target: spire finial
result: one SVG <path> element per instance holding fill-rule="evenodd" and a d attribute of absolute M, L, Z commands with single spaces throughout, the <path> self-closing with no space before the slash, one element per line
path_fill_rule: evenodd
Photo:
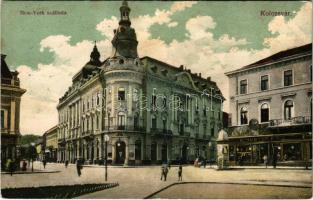
<path fill-rule="evenodd" d="M 129 16 L 131 9 L 130 9 L 126 0 L 123 0 L 122 4 L 120 8 L 121 19 L 120 20 L 119 24 L 121 25 L 130 26 L 131 24 Z"/>
<path fill-rule="evenodd" d="M 100 54 L 97 48 L 96 43 L 96 39 L 94 42 L 94 46 L 93 50 L 90 55 L 91 60 L 90 58 L 90 60 L 94 62 L 95 60 L 96 62 L 99 61 L 100 55 Z"/>

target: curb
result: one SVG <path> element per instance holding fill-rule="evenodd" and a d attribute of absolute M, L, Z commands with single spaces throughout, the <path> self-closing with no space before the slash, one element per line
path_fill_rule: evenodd
<path fill-rule="evenodd" d="M 149 199 L 159 193 L 175 185 L 186 184 L 229 184 L 246 185 L 264 186 L 282 187 L 288 187 L 305 188 L 311 188 L 311 186 L 295 186 L 289 185 L 275 184 L 253 183 L 249 183 L 241 182 L 243 183 L 237 182 L 218 182 L 212 181 L 214 182 L 196 182 L 190 181 L 192 182 L 179 182 L 173 183 L 160 189 L 145 197 L 142 199 Z"/>

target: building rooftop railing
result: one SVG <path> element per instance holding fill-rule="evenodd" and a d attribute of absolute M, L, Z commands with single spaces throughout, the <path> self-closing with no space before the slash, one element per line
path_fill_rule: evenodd
<path fill-rule="evenodd" d="M 291 126 L 298 125 L 311 124 L 312 122 L 312 117 L 310 116 L 297 116 L 299 117 L 294 117 L 290 119 L 286 120 L 287 119 L 276 119 L 270 120 L 269 125 L 270 127 L 285 126 Z"/>

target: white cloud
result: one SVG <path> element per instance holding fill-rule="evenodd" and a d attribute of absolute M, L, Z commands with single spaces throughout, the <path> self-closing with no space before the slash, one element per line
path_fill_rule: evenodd
<path fill-rule="evenodd" d="M 187 32 L 187 39 L 180 41 L 174 40 L 167 44 L 159 38 L 153 39 L 149 30 L 151 26 L 157 24 L 172 27 L 176 26 L 177 22 L 173 21 L 171 17 L 174 13 L 179 12 L 191 7 L 195 2 L 175 2 L 169 10 L 156 10 L 153 15 L 143 15 L 132 19 L 132 25 L 136 30 L 138 41 L 138 52 L 140 57 L 147 55 L 174 65 L 178 66 L 182 64 L 186 66 L 194 72 L 202 73 L 203 77 L 211 76 L 213 80 L 217 82 L 225 97 L 228 98 L 228 84 L 227 77 L 223 74 L 226 72 L 256 61 L 277 51 L 311 42 L 312 22 L 311 17 L 312 7 L 311 3 L 306 3 L 296 15 L 296 16 L 288 21 L 281 17 L 276 17 L 268 24 L 268 30 L 274 35 L 264 39 L 265 48 L 260 50 L 247 49 L 243 48 L 249 42 L 244 38 L 236 38 L 226 33 L 218 38 L 214 38 L 213 31 L 218 25 L 211 16 L 197 16 L 188 20 L 185 25 Z M 21 123 L 21 129 L 22 133 L 42 133 L 57 123 L 57 112 L 56 107 L 58 100 L 64 93 L 71 84 L 72 77 L 88 60 L 94 44 L 90 41 L 85 40 L 73 45 L 69 44 L 71 37 L 62 35 L 56 35 L 47 37 L 41 41 L 41 51 L 47 50 L 55 54 L 55 61 L 49 65 L 38 64 L 38 70 L 34 70 L 27 66 L 21 66 L 17 69 L 20 73 L 22 87 L 28 90 L 24 95 L 22 100 Z M 96 30 L 100 31 L 106 38 L 96 43 L 103 59 L 110 55 L 111 49 L 111 40 L 113 36 L 113 29 L 117 28 L 118 24 L 118 20 L 115 16 L 109 19 L 105 19 L 96 26 Z M 228 101 L 225 107 L 226 112 L 228 109 Z"/>
<path fill-rule="evenodd" d="M 186 10 L 184 9 L 189 8 L 191 7 L 198 2 L 184 1 L 186 2 L 174 2 L 171 7 L 171 12 L 174 13 L 176 12 Z"/>
<path fill-rule="evenodd" d="M 74 45 L 73 46 L 69 44 L 70 40 L 70 36 L 57 35 L 55 36 L 49 36 L 41 41 L 41 51 L 47 49 L 55 54 L 55 58 L 54 62 L 48 65 L 38 64 L 37 69 L 35 70 L 28 66 L 23 65 L 17 68 L 21 82 L 21 87 L 27 89 L 27 92 L 23 95 L 21 105 L 21 133 L 38 133 L 42 134 L 43 132 L 57 123 L 57 112 L 56 107 L 59 99 L 71 84 L 72 76 L 79 71 L 84 64 L 88 62 L 90 53 L 92 50 L 93 46 L 92 42 L 85 40 Z"/>
<path fill-rule="evenodd" d="M 167 25 L 169 27 L 174 27 L 178 25 L 178 22 L 172 22 Z"/>
<path fill-rule="evenodd" d="M 269 23 L 268 30 L 275 36 L 264 39 L 264 43 L 272 52 L 276 52 L 282 49 L 282 47 L 288 49 L 286 48 L 291 48 L 297 46 L 303 45 L 311 42 L 312 40 L 311 36 L 312 32 L 312 3 L 307 1 L 302 7 L 295 17 L 287 21 L 285 17 L 279 16 L 276 17 Z"/>

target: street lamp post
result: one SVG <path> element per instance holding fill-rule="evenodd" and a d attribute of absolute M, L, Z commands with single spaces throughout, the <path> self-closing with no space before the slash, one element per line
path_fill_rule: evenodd
<path fill-rule="evenodd" d="M 107 134 L 104 136 L 105 144 L 105 181 L 107 181 L 107 144 L 109 140 L 110 139 L 108 135 Z"/>

